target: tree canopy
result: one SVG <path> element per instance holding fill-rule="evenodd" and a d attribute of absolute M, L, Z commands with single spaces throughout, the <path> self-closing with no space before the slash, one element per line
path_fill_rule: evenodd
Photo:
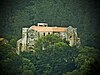
<path fill-rule="evenodd" d="M 0 30 L 1 30 L 0 35 L 5 37 L 6 39 L 10 40 L 14 38 L 21 38 L 21 28 L 24 27 L 29 27 L 33 25 L 33 24 L 37 24 L 39 22 L 46 22 L 50 25 L 48 26 L 62 26 L 66 27 L 70 25 L 77 28 L 78 30 L 79 37 L 81 38 L 81 42 L 83 46 L 89 46 L 97 48 L 99 48 L 99 42 L 100 42 L 99 38 L 100 31 L 99 27 L 100 21 L 99 22 L 100 17 L 99 12 L 100 14 L 98 3 L 100 3 L 96 0 L 97 1 L 91 0 L 93 1 L 86 0 L 88 1 L 80 0 L 46 0 L 20 0 L 11 0 L 8 2 L 3 2 L 1 6 L 0 13 L 1 11 L 0 19 L 1 17 L 1 21 Z"/>
<path fill-rule="evenodd" d="M 99 22 L 100 16 L 100 11 L 99 4 L 98 0 L 48 0 L 3 0 L 0 4 L 0 38 L 2 37 L 8 40 L 2 42 L 0 39 L 0 75 L 99 75 L 100 63 L 100 52 L 100 48 L 99 44 L 100 42 L 100 38 L 99 33 L 100 35 L 100 27 L 99 29 L 100 20 Z M 20 37 L 21 39 L 21 28 L 25 27 L 29 27 L 35 24 L 35 25 L 39 22 L 46 22 L 51 26 L 62 26 L 66 27 L 70 25 L 77 28 L 78 30 L 78 34 L 81 39 L 81 44 L 80 48 L 72 47 L 68 46 L 68 42 L 67 42 L 63 39 L 60 38 L 55 35 L 49 35 L 45 37 L 40 38 L 36 41 L 34 49 L 37 52 L 23 52 L 19 55 L 16 54 L 16 42 Z"/>
<path fill-rule="evenodd" d="M 3 44 L 0 44 L 0 66 L 1 64 L 0 68 L 1 70 L 0 75 L 96 75 L 94 74 L 99 75 L 100 63 L 99 59 L 100 57 L 100 52 L 99 50 L 92 47 L 90 47 L 86 46 L 77 48 L 78 47 L 71 47 L 60 38 L 58 40 L 56 35 L 47 35 L 47 36 L 40 38 L 36 41 L 34 50 L 36 51 L 34 52 L 21 52 L 20 55 L 17 55 L 14 50 L 16 50 L 13 46 L 8 43 L 0 42 Z M 44 49 L 40 48 L 43 46 L 41 43 L 45 44 Z M 46 40 L 48 42 L 43 42 Z"/>

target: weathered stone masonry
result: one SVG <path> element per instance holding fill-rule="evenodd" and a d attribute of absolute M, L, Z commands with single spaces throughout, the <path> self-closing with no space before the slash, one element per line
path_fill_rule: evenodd
<path fill-rule="evenodd" d="M 66 41 L 69 41 L 69 45 L 72 46 L 79 46 L 80 44 L 80 38 L 78 38 L 77 32 L 77 28 L 73 28 L 72 26 L 66 27 L 48 27 L 48 24 L 46 23 L 38 23 L 36 27 L 35 25 L 30 27 L 31 28 L 22 28 L 22 38 L 17 41 L 17 51 L 18 55 L 20 53 L 18 52 L 29 51 L 33 50 L 34 46 L 34 42 L 36 39 L 37 41 L 39 37 L 45 36 L 49 34 L 56 34 L 60 37 L 62 38 L 66 38 Z"/>

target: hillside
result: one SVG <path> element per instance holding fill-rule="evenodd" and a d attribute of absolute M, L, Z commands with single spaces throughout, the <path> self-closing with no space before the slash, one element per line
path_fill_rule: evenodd
<path fill-rule="evenodd" d="M 5 0 L 1 2 L 0 16 L 1 20 L 0 25 L 1 23 L 0 27 L 1 33 L 0 31 L 0 36 L 3 36 L 9 40 L 14 39 L 16 40 L 17 39 L 21 37 L 21 28 L 24 27 L 29 27 L 33 25 L 34 23 L 35 25 L 39 22 L 46 22 L 51 26 L 68 26 L 70 25 L 79 29 L 78 30 L 79 35 L 81 38 L 82 45 L 92 46 L 96 48 L 100 48 L 99 45 L 100 40 L 98 39 L 100 38 L 99 33 L 100 33 L 99 29 L 100 20 L 99 22 L 100 17 L 99 4 L 98 0 L 86 0 L 88 1 L 80 0 L 75 1 L 73 0 L 41 0 L 43 1 L 39 0 L 11 0 L 9 1 Z"/>
<path fill-rule="evenodd" d="M 0 75 L 99 75 L 100 63 L 100 45 L 99 47 L 100 39 L 100 27 L 99 29 L 100 23 L 100 13 L 99 0 L 2 0 L 0 3 Z M 41 38 L 35 42 L 35 48 L 34 52 L 21 52 L 19 56 L 16 53 L 16 43 L 19 38 L 21 38 L 21 29 L 24 27 L 29 27 L 33 25 L 35 25 L 39 22 L 45 22 L 49 24 L 49 26 L 61 26 L 63 27 L 72 26 L 78 29 L 78 34 L 81 40 L 81 45 L 79 48 L 75 47 L 70 47 L 67 42 L 61 41 L 57 41 L 61 39 L 53 38 L 56 40 L 52 40 L 54 44 L 49 45 L 49 41 L 50 41 L 46 35 L 47 40 L 46 41 Z M 42 43 L 45 43 L 45 50 L 42 50 Z M 52 39 L 52 38 L 53 37 L 49 38 Z"/>

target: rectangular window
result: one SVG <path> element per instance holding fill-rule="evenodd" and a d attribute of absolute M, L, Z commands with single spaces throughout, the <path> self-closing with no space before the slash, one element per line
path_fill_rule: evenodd
<path fill-rule="evenodd" d="M 43 36 L 45 36 L 45 33 L 43 33 Z"/>
<path fill-rule="evenodd" d="M 38 37 L 40 37 L 40 33 L 38 31 Z"/>
<path fill-rule="evenodd" d="M 38 26 L 42 26 L 44 25 L 40 25 Z"/>

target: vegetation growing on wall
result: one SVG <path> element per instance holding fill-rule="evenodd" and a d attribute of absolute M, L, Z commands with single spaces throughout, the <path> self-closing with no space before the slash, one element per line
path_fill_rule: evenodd
<path fill-rule="evenodd" d="M 99 2 L 92 0 L 93 1 L 87 0 L 88 1 L 80 0 L 20 0 L 11 0 L 8 2 L 3 2 L 1 6 L 0 12 L 1 12 L 0 16 L 1 18 L 0 27 L 1 33 L 0 31 L 0 36 L 3 36 L 9 40 L 18 38 L 17 39 L 21 38 L 21 28 L 24 27 L 29 27 L 33 25 L 34 23 L 35 25 L 39 22 L 46 22 L 51 26 L 66 26 L 66 27 L 70 25 L 77 28 L 78 30 L 79 38 L 80 36 L 82 45 L 90 46 L 92 47 L 99 48 L 99 33 L 100 33 L 99 28 L 99 18 L 100 16 L 99 11 L 100 13 L 98 4 Z"/>
<path fill-rule="evenodd" d="M 34 50 L 36 51 L 32 52 L 21 52 L 20 55 L 17 55 L 14 50 L 16 50 L 8 43 L 4 44 L 3 42 L 0 46 L 0 66 L 1 64 L 0 68 L 1 70 L 0 75 L 94 75 L 99 73 L 100 63 L 99 59 L 100 57 L 100 51 L 92 47 L 88 47 L 86 46 L 78 48 L 74 47 L 72 47 L 68 46 L 68 44 L 60 38 L 59 38 L 57 39 L 57 36 L 53 35 L 49 37 L 48 37 L 49 35 L 42 38 L 41 38 L 35 42 L 35 46 Z M 46 48 L 44 49 L 41 48 L 43 44 L 40 43 L 43 43 L 47 46 L 43 46 Z M 46 41 L 46 42 L 43 41 L 47 40 Z M 45 38 L 47 39 L 42 39 Z M 59 39 L 59 42 L 58 40 Z M 48 45 L 49 44 L 51 45 Z"/>
<path fill-rule="evenodd" d="M 0 75 L 99 75 L 100 63 L 100 59 L 99 61 L 100 55 L 100 50 L 99 52 L 100 46 L 99 48 L 100 38 L 99 34 L 100 32 L 99 26 L 100 22 L 99 20 L 100 14 L 99 7 L 97 2 L 93 0 L 66 0 L 8 0 L 3 0 L 6 1 L 1 3 L 3 4 L 0 4 L 0 37 L 3 37 L 7 39 L 6 41 L 8 40 L 8 42 L 3 42 L 2 43 L 0 39 Z M 15 54 L 16 48 L 16 43 L 17 39 L 21 38 L 21 28 L 24 27 L 29 27 L 39 22 L 45 22 L 49 23 L 50 26 L 66 26 L 66 27 L 70 25 L 77 28 L 78 30 L 79 37 L 81 38 L 81 42 L 82 44 L 80 48 L 73 47 L 69 47 L 67 43 L 60 38 L 56 39 L 57 37 L 52 35 L 52 36 L 41 38 L 35 43 L 35 48 L 36 52 L 23 52 L 19 55 Z M 41 50 L 44 48 L 41 48 L 42 43 L 45 43 L 45 50 Z"/>

